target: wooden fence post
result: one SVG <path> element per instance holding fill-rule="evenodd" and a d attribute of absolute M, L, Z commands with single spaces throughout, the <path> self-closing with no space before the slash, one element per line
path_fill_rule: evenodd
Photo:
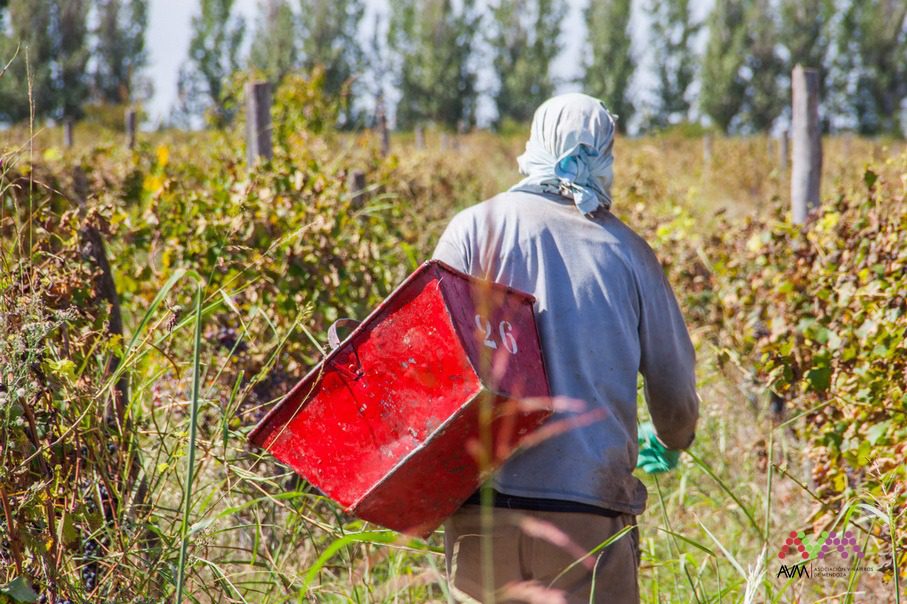
<path fill-rule="evenodd" d="M 74 143 L 74 121 L 70 118 L 65 118 L 64 123 L 64 147 L 68 149 L 73 147 Z"/>
<path fill-rule="evenodd" d="M 464 118 L 457 121 L 457 127 L 456 134 L 453 139 L 453 145 L 452 145 L 455 150 L 459 150 L 461 141 L 464 136 L 469 132 L 469 126 Z"/>
<path fill-rule="evenodd" d="M 354 208 L 359 209 L 364 205 L 366 184 L 366 177 L 364 172 L 360 170 L 354 170 L 348 174 L 348 189 L 350 192 L 352 201 L 351 204 Z"/>
<path fill-rule="evenodd" d="M 712 138 L 710 135 L 706 135 L 703 139 L 703 161 L 706 166 L 710 166 L 712 159 Z"/>
<path fill-rule="evenodd" d="M 415 147 L 420 150 L 425 148 L 424 129 L 421 125 L 416 126 L 414 131 L 415 137 Z"/>
<path fill-rule="evenodd" d="M 780 135 L 778 143 L 778 155 L 779 169 L 783 174 L 787 170 L 789 159 L 789 130 L 785 129 Z"/>
<path fill-rule="evenodd" d="M 269 160 L 273 157 L 271 133 L 272 129 L 270 110 L 271 106 L 271 91 L 269 82 L 250 82 L 245 85 L 246 110 L 247 162 L 251 167 L 259 157 Z"/>
<path fill-rule="evenodd" d="M 819 97 L 819 80 L 817 70 L 805 68 L 799 64 L 794 67 L 792 75 L 792 139 L 791 196 L 793 223 L 798 224 L 804 223 L 809 212 L 818 207 L 819 203 L 822 162 L 822 151 L 821 130 L 818 113 Z"/>
<path fill-rule="evenodd" d="M 137 113 L 135 109 L 129 108 L 125 113 L 125 128 L 127 143 L 127 148 L 131 150 L 135 148 L 136 139 Z"/>
<path fill-rule="evenodd" d="M 390 148 L 390 136 L 387 124 L 387 119 L 383 101 L 382 100 L 378 103 L 376 124 L 379 131 L 381 146 L 381 153 L 384 158 L 389 154 Z"/>

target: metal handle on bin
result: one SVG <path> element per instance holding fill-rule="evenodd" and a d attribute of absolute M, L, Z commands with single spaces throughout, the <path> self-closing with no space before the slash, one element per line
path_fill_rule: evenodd
<path fill-rule="evenodd" d="M 337 330 L 338 326 L 342 324 L 354 324 L 354 326 L 358 326 L 360 322 L 350 318 L 339 318 L 328 327 L 328 342 L 331 349 L 334 350 L 339 347 L 341 341 L 338 335 Z"/>
<path fill-rule="evenodd" d="M 361 363 L 357 351 L 353 348 L 352 353 L 356 363 L 345 366 L 338 363 L 334 360 L 328 361 L 333 367 L 351 379 L 359 379 L 363 374 Z M 340 318 L 330 325 L 328 329 L 328 340 L 331 350 L 336 350 L 340 345 L 341 341 L 337 331 L 338 326 L 342 324 L 351 324 L 358 326 L 360 322 L 350 318 Z"/>

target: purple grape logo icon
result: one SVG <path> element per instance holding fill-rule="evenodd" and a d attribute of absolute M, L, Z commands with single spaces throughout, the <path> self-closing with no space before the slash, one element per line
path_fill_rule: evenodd
<path fill-rule="evenodd" d="M 864 558 L 865 554 L 856 542 L 856 538 L 852 531 L 847 531 L 843 533 L 839 533 L 833 532 L 829 533 L 824 531 L 822 534 L 824 541 L 818 554 L 818 558 L 822 559 L 834 553 L 838 553 L 842 559 L 847 559 L 852 556 L 860 559 Z"/>

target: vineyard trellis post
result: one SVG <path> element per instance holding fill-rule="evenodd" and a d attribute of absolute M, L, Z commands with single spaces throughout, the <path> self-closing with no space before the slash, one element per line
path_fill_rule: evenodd
<path fill-rule="evenodd" d="M 366 179 L 365 173 L 360 170 L 354 170 L 348 174 L 348 186 L 351 196 L 351 204 L 354 208 L 358 209 L 362 207 L 365 199 Z"/>
<path fill-rule="evenodd" d="M 454 150 L 459 150 L 460 146 L 461 140 L 469 131 L 469 127 L 467 123 L 464 119 L 460 119 L 457 123 L 456 133 L 453 138 L 452 146 Z"/>
<path fill-rule="evenodd" d="M 245 92 L 247 108 L 247 162 L 251 167 L 258 158 L 272 159 L 273 153 L 272 147 L 271 98 L 271 88 L 269 82 L 250 82 L 245 85 Z"/>
<path fill-rule="evenodd" d="M 779 171 L 783 174 L 787 170 L 789 158 L 789 130 L 786 129 L 781 132 L 778 144 L 778 153 Z"/>
<path fill-rule="evenodd" d="M 420 150 L 425 148 L 424 129 L 422 125 L 417 125 L 414 130 L 415 142 L 415 147 Z"/>
<path fill-rule="evenodd" d="M 126 111 L 124 121 L 125 119 L 125 128 L 127 143 L 127 148 L 131 150 L 135 148 L 136 139 L 137 113 L 135 109 L 131 108 Z"/>
<path fill-rule="evenodd" d="M 819 206 L 822 162 L 822 151 L 821 130 L 818 113 L 819 97 L 819 82 L 818 71 L 798 64 L 794 69 L 792 75 L 792 119 L 791 123 L 792 145 L 791 190 L 792 218 L 795 224 L 804 224 L 808 213 Z"/>
<path fill-rule="evenodd" d="M 387 122 L 387 118 L 383 100 L 383 98 L 379 100 L 377 110 L 376 125 L 379 132 L 381 147 L 381 154 L 384 158 L 389 154 L 390 148 L 390 136 Z"/>
<path fill-rule="evenodd" d="M 73 147 L 74 143 L 74 121 L 70 118 L 66 118 L 64 121 L 64 147 L 68 149 Z"/>

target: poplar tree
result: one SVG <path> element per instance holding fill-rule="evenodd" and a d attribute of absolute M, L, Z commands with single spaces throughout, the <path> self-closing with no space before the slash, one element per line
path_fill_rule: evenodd
<path fill-rule="evenodd" d="M 831 73 L 829 51 L 832 38 L 831 23 L 835 8 L 833 0 L 779 0 L 779 42 L 785 51 L 784 64 L 783 97 L 786 104 L 790 104 L 790 76 L 794 66 L 798 64 L 818 70 L 821 96 L 827 114 L 837 112 L 835 96 L 827 85 Z"/>
<path fill-rule="evenodd" d="M 652 0 L 647 8 L 651 21 L 655 66 L 657 76 L 656 93 L 657 102 L 653 118 L 654 124 L 662 127 L 669 124 L 688 119 L 691 107 L 688 97 L 689 89 L 695 78 L 698 61 L 694 47 L 695 38 L 702 24 L 694 22 L 690 0 Z"/>
<path fill-rule="evenodd" d="M 623 132 L 636 109 L 629 88 L 636 65 L 632 50 L 632 44 L 630 32 L 631 0 L 594 0 L 585 8 L 585 18 L 587 30 L 585 74 L 583 80 L 586 92 L 603 100 L 610 111 L 618 115 L 618 128 Z"/>
<path fill-rule="evenodd" d="M 299 51 L 296 32 L 295 16 L 287 0 L 269 0 L 259 5 L 260 11 L 257 28 L 250 51 L 249 61 L 251 66 L 261 71 L 275 84 L 279 83 L 287 73 L 299 66 Z"/>
<path fill-rule="evenodd" d="M 148 55 L 145 43 L 145 38 L 148 22 L 148 0 L 96 0 L 97 25 L 94 31 L 96 41 L 94 47 L 94 92 L 100 101 L 108 103 L 125 103 L 132 100 L 140 72 L 147 65 Z"/>
<path fill-rule="evenodd" d="M 451 0 L 391 0 L 388 34 L 388 45 L 397 62 L 398 86 L 401 98 L 397 106 L 397 123 L 405 128 L 429 120 L 450 128 L 474 122 L 476 99 L 476 73 L 473 54 L 473 44 L 480 21 L 474 0 L 460 0 L 455 8 Z"/>
<path fill-rule="evenodd" d="M 789 71 L 798 63 L 808 67 L 820 69 L 826 62 L 830 39 L 829 23 L 834 12 L 834 0 L 780 0 L 779 10 L 780 18 L 780 42 L 784 47 L 788 56 L 785 68 Z"/>
<path fill-rule="evenodd" d="M 382 15 L 376 14 L 373 22 L 372 33 L 367 46 L 367 52 L 366 67 L 368 75 L 364 84 L 365 94 L 371 98 L 374 107 L 373 120 L 365 119 L 361 121 L 372 121 L 372 125 L 376 125 L 380 112 L 386 116 L 385 93 L 386 85 L 392 69 L 388 55 L 388 51 L 382 32 Z"/>
<path fill-rule="evenodd" d="M 89 55 L 87 43 L 88 0 L 9 0 L 7 10 L 9 35 L 5 36 L 0 47 L 4 65 L 19 51 L 18 55 L 0 81 L 0 120 L 13 122 L 26 119 L 30 116 L 29 97 L 29 70 L 31 74 L 31 88 L 36 117 L 58 120 L 78 118 L 81 114 L 81 107 L 88 95 L 88 83 L 85 70 Z"/>
<path fill-rule="evenodd" d="M 837 33 L 836 47 L 838 84 L 847 93 L 842 106 L 862 134 L 888 133 L 902 136 L 901 106 L 907 95 L 907 3 L 896 0 L 852 0 L 846 8 Z"/>
<path fill-rule="evenodd" d="M 746 85 L 741 72 L 745 62 L 747 37 L 745 7 L 742 0 L 716 0 L 715 6 L 708 18 L 708 40 L 702 64 L 701 89 L 700 99 L 702 111 L 724 132 L 728 132 L 734 119 L 742 109 Z"/>
<path fill-rule="evenodd" d="M 495 95 L 499 124 L 504 121 L 524 122 L 530 120 L 536 107 L 553 94 L 555 82 L 550 73 L 550 64 L 563 47 L 560 42 L 561 24 L 567 10 L 564 0 L 500 0 L 491 8 L 492 26 L 488 41 L 493 53 L 493 64 L 500 84 Z"/>
<path fill-rule="evenodd" d="M 180 71 L 178 87 L 181 112 L 188 115 L 197 115 L 210 108 L 211 123 L 219 127 L 229 122 L 233 112 L 228 106 L 226 95 L 226 80 L 241 67 L 240 51 L 245 32 L 245 24 L 242 18 L 233 15 L 234 0 L 200 0 L 198 13 L 193 16 L 191 23 L 191 36 L 188 59 Z"/>
<path fill-rule="evenodd" d="M 767 0 L 753 0 L 747 9 L 746 21 L 747 49 L 745 64 L 749 75 L 746 82 L 745 99 L 742 117 L 747 127 L 755 131 L 768 131 L 788 103 L 788 96 L 784 91 L 784 84 L 789 84 L 789 77 L 785 77 L 785 64 L 778 52 L 780 41 L 776 16 Z"/>
<path fill-rule="evenodd" d="M 362 69 L 363 61 L 362 46 L 359 39 L 359 29 L 364 13 L 364 4 L 362 0 L 300 0 L 300 30 L 301 48 L 304 66 L 310 71 L 317 66 L 324 68 L 324 90 L 328 95 L 337 96 L 350 93 L 352 81 L 357 77 Z"/>
<path fill-rule="evenodd" d="M 0 120 L 14 122 L 28 119 L 30 112 L 28 94 L 29 86 L 26 59 L 29 65 L 36 114 L 40 116 L 50 114 L 53 103 L 52 63 L 54 51 L 50 35 L 50 26 L 53 0 L 10 0 L 7 13 L 9 35 L 2 39 L 2 61 L 4 65 L 13 60 L 0 82 Z"/>
<path fill-rule="evenodd" d="M 51 39 L 55 48 L 55 60 L 54 95 L 56 100 L 54 118 L 71 119 L 81 117 L 82 107 L 89 94 L 89 80 L 86 68 L 90 55 L 87 36 L 88 32 L 87 16 L 90 7 L 88 0 L 57 0 L 54 15 L 56 19 L 51 20 Z"/>

